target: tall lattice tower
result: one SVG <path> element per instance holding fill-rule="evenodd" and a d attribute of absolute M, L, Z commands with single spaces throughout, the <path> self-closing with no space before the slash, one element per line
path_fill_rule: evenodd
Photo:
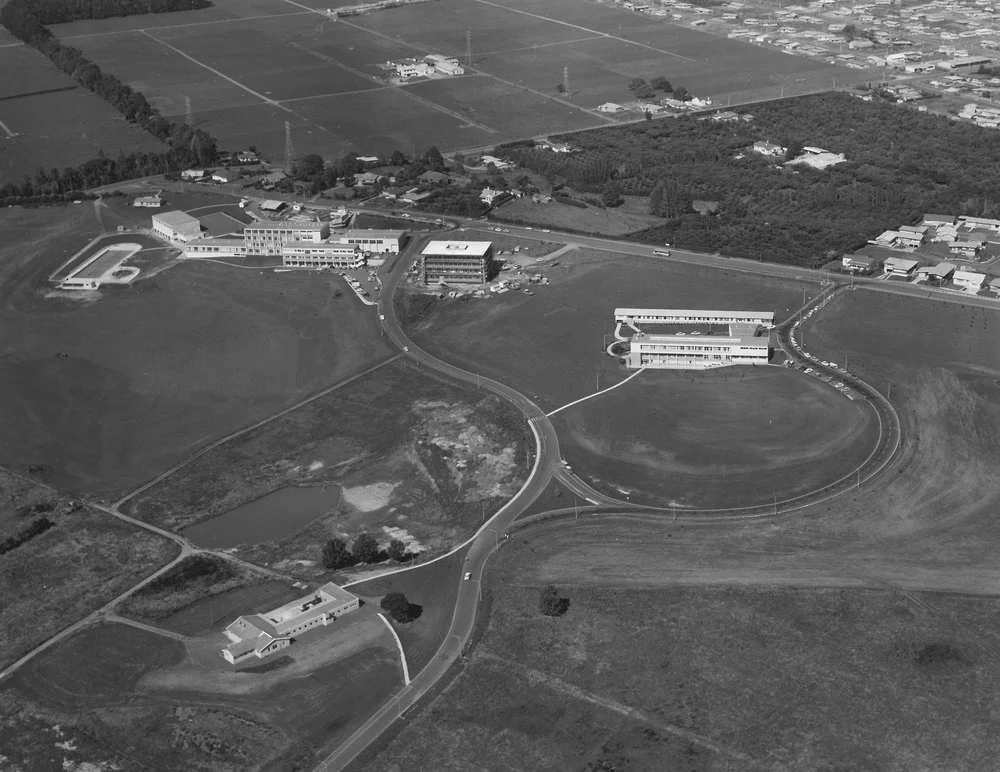
<path fill-rule="evenodd" d="M 189 96 L 185 96 L 185 122 L 188 128 L 194 130 L 194 118 L 191 100 Z"/>
<path fill-rule="evenodd" d="M 286 121 L 285 124 L 285 166 L 290 171 L 294 165 L 295 157 L 291 131 L 291 127 L 290 122 Z"/>
<path fill-rule="evenodd" d="M 568 66 L 564 66 L 563 71 L 563 93 L 568 96 L 570 92 L 569 87 L 569 77 Z"/>
<path fill-rule="evenodd" d="M 472 38 L 471 29 L 466 29 L 466 61 L 467 65 L 471 67 L 473 63 L 472 50 Z"/>

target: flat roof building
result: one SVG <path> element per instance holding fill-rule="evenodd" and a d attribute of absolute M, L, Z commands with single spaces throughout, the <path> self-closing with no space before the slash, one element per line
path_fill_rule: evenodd
<path fill-rule="evenodd" d="M 445 283 L 484 284 L 491 278 L 492 270 L 493 244 L 488 241 L 432 241 L 423 249 L 423 277 L 426 284 Z"/>
<path fill-rule="evenodd" d="M 614 313 L 616 322 L 629 324 L 636 323 L 659 324 L 717 324 L 754 323 L 769 327 L 774 324 L 774 311 L 730 311 L 708 310 L 647 309 L 639 308 L 616 308 Z"/>
<path fill-rule="evenodd" d="M 645 367 L 663 369 L 704 369 L 732 365 L 766 365 L 769 359 L 770 349 L 769 335 L 753 336 L 676 335 L 642 334 L 630 338 L 630 349 L 626 359 L 627 368 L 634 369 Z"/>
<path fill-rule="evenodd" d="M 201 226 L 199 220 L 184 212 L 175 210 L 152 215 L 152 229 L 153 233 L 167 240 L 185 242 L 200 238 L 201 234 Z"/>
<path fill-rule="evenodd" d="M 247 247 L 243 236 L 224 236 L 216 238 L 200 238 L 187 243 L 184 249 L 184 257 L 189 258 L 234 257 L 243 257 L 247 255 Z"/>
<path fill-rule="evenodd" d="M 280 255 L 282 245 L 291 242 L 308 242 L 320 244 L 329 234 L 328 224 L 315 222 L 311 223 L 290 221 L 278 222 L 265 222 L 261 221 L 247 226 L 244 231 L 244 236 L 248 254 L 259 255 Z"/>
<path fill-rule="evenodd" d="M 272 611 L 239 617 L 225 629 L 225 633 L 231 642 L 220 652 L 228 662 L 235 664 L 251 656 L 262 658 L 290 645 L 294 636 L 320 625 L 326 626 L 341 616 L 358 609 L 360 605 L 359 598 L 333 583 L 329 583 L 322 586 L 311 595 L 289 603 Z"/>
<path fill-rule="evenodd" d="M 366 229 L 364 230 L 347 230 L 335 233 L 330 239 L 330 243 L 337 243 L 343 245 L 353 245 L 366 252 L 383 253 L 399 253 L 400 249 L 406 238 L 406 230 L 386 230 Z"/>
<path fill-rule="evenodd" d="M 919 265 L 919 261 L 896 257 L 889 257 L 884 262 L 885 273 L 890 276 L 905 277 L 912 275 Z"/>
<path fill-rule="evenodd" d="M 365 256 L 356 246 L 337 243 L 289 242 L 281 245 L 282 264 L 286 267 L 302 267 L 348 269 L 356 269 L 365 265 Z"/>
<path fill-rule="evenodd" d="M 986 282 L 987 276 L 981 273 L 967 270 L 957 270 L 953 275 L 952 280 L 954 285 L 975 292 L 981 290 Z"/>

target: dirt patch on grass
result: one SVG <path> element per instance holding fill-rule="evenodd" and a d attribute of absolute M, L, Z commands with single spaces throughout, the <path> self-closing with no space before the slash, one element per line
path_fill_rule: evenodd
<path fill-rule="evenodd" d="M 393 493 L 400 483 L 377 482 L 367 485 L 343 490 L 343 496 L 349 505 L 363 512 L 371 512 L 387 506 L 390 502 Z"/>
<path fill-rule="evenodd" d="M 405 530 L 411 551 L 434 552 L 450 546 L 465 536 L 518 489 L 526 475 L 529 434 L 521 414 L 499 399 L 398 361 L 207 454 L 129 503 L 132 513 L 176 530 L 222 513 L 285 485 L 341 485 L 346 496 L 331 512 L 289 532 L 276 543 L 242 545 L 233 549 L 249 560 L 291 571 L 305 578 L 318 579 L 329 575 L 317 563 L 321 546 L 334 535 L 350 541 L 363 530 L 376 534 L 384 544 Z"/>
<path fill-rule="evenodd" d="M 892 593 L 873 591 L 682 588 L 652 592 L 562 587 L 572 600 L 570 611 L 558 620 L 542 616 L 537 608 L 540 587 L 501 586 L 488 633 L 464 674 L 365 768 L 387 770 L 442 767 L 496 769 L 519 758 L 532 769 L 598 768 L 612 758 L 619 769 L 757 768 L 797 770 L 844 764 L 860 768 L 979 768 L 997 749 L 999 741 L 981 718 L 1000 679 L 996 659 L 990 655 L 987 631 L 998 604 L 995 600 L 934 597 L 929 599 L 946 619 Z M 664 754 L 658 764 L 653 748 Z"/>

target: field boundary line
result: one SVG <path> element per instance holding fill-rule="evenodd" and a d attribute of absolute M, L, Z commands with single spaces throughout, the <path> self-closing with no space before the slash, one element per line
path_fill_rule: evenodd
<path fill-rule="evenodd" d="M 552 18 L 486 0 L 474 0 L 475 2 L 497 8 L 566 26 L 606 38 L 615 40 L 630 45 L 634 45 L 664 55 L 691 62 L 695 60 L 677 53 L 658 48 L 597 30 L 557 19 Z"/>
<path fill-rule="evenodd" d="M 159 30 L 180 29 L 190 27 L 251 21 L 305 15 L 304 11 L 293 11 L 288 13 L 278 14 L 268 14 L 236 18 L 210 20 L 180 24 L 158 26 L 151 29 Z M 123 29 L 117 30 L 79 34 L 58 38 L 62 41 L 124 34 L 145 32 L 145 29 Z"/>
<path fill-rule="evenodd" d="M 402 354 L 395 354 L 381 362 L 336 383 L 278 412 L 212 442 L 168 469 L 153 479 L 125 495 L 110 506 L 115 513 L 123 504 L 157 484 L 199 457 L 238 437 L 257 429 L 323 397 L 381 368 L 402 358 Z"/>
<path fill-rule="evenodd" d="M 395 642 L 399 651 L 405 686 L 409 686 L 411 682 L 405 653 L 400 638 L 386 617 L 380 611 L 377 615 L 387 627 Z"/>
<path fill-rule="evenodd" d="M 560 412 L 566 409 L 593 398 L 607 393 L 624 385 L 643 372 L 648 368 L 642 366 L 634 373 L 622 381 L 605 389 L 597 391 L 591 394 L 578 399 L 554 410 L 546 414 L 546 418 L 550 418 Z"/>
<path fill-rule="evenodd" d="M 345 588 L 371 580 L 422 568 L 447 558 L 467 547 L 484 532 L 492 529 L 493 521 L 501 515 L 504 511 L 527 487 L 532 481 L 537 472 L 542 455 L 542 439 L 532 420 L 527 422 L 536 440 L 536 457 L 532 468 L 521 489 L 510 498 L 507 503 L 482 524 L 480 528 L 466 540 L 445 553 L 424 563 L 416 564 L 369 575 L 342 585 Z"/>

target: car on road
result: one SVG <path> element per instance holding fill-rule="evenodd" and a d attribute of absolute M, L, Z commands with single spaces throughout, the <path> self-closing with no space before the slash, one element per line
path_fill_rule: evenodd
<path fill-rule="evenodd" d="M 804 369 L 804 372 L 808 374 L 814 372 L 813 368 L 809 367 L 808 367 Z"/>
<path fill-rule="evenodd" d="M 443 219 L 439 218 L 436 218 L 434 222 L 437 224 L 441 224 L 443 223 Z"/>
<path fill-rule="evenodd" d="M 380 314 L 379 317 L 380 321 L 384 321 L 385 320 L 385 316 L 384 314 Z"/>
<path fill-rule="evenodd" d="M 405 218 L 410 218 L 411 216 L 411 214 L 407 213 L 405 213 L 401 216 Z"/>
<path fill-rule="evenodd" d="M 467 581 L 471 579 L 471 572 L 466 572 L 464 575 L 464 580 Z"/>
<path fill-rule="evenodd" d="M 531 226 L 527 226 L 526 225 L 525 230 L 529 230 L 529 231 L 533 230 L 533 227 Z"/>
<path fill-rule="evenodd" d="M 550 229 L 543 229 L 542 232 L 545 233 L 549 233 L 551 232 Z"/>
<path fill-rule="evenodd" d="M 404 352 L 408 352 L 409 350 L 408 346 L 404 346 L 403 349 Z"/>

